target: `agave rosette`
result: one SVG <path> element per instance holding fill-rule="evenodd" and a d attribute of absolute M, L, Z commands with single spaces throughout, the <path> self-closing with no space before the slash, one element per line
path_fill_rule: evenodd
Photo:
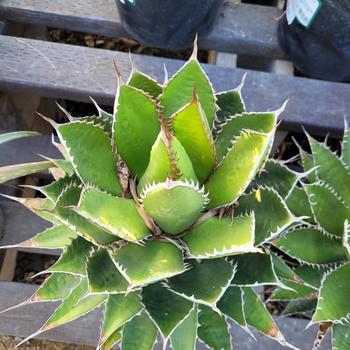
<path fill-rule="evenodd" d="M 282 334 L 254 290 L 255 286 L 270 285 L 291 289 L 280 279 L 295 280 L 295 274 L 280 257 L 269 251 L 271 242 L 302 219 L 287 208 L 286 199 L 301 177 L 277 161 L 267 160 L 273 141 L 278 117 L 283 108 L 275 112 L 246 113 L 240 88 L 216 94 L 197 60 L 195 51 L 189 61 L 168 81 L 162 85 L 134 69 L 127 83 L 119 82 L 113 116 L 98 108 L 98 116 L 74 118 L 67 113 L 70 121 L 61 125 L 51 122 L 56 130 L 63 159 L 0 168 L 0 177 L 2 181 L 50 168 L 55 168 L 56 179 L 49 185 L 37 189 L 47 197 L 35 199 L 14 198 L 54 225 L 17 247 L 63 249 L 62 255 L 48 270 L 50 277 L 25 304 L 61 300 L 61 304 L 35 335 L 76 319 L 101 306 L 104 310 L 98 349 L 108 349 L 121 340 L 122 349 L 152 349 L 158 334 L 175 350 L 194 349 L 197 337 L 211 349 L 232 349 L 228 320 L 234 321 L 248 331 L 249 326 L 287 346 Z M 8 141 L 10 137 L 2 136 L 2 141 Z"/>
<path fill-rule="evenodd" d="M 277 288 L 272 295 L 272 299 L 290 301 L 285 312 L 289 314 L 304 312 L 309 312 L 313 315 L 310 324 L 318 324 L 317 338 L 315 342 L 314 349 L 318 348 L 327 331 L 332 330 L 332 341 L 334 350 L 350 350 L 350 304 L 349 300 L 350 290 L 350 172 L 350 131 L 346 124 L 342 146 L 342 151 L 340 156 L 329 148 L 326 141 L 322 143 L 307 135 L 312 153 L 308 153 L 299 146 L 302 164 L 308 175 L 291 191 L 286 199 L 288 206 L 295 215 L 307 215 L 305 223 L 292 228 L 282 237 L 272 242 L 278 249 L 298 263 L 299 267 L 294 271 L 304 282 L 304 286 L 289 282 L 288 286 L 295 290 L 291 292 Z"/>

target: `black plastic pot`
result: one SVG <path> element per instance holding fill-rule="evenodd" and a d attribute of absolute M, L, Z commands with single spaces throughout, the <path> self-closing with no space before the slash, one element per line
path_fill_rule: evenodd
<path fill-rule="evenodd" d="M 318 13 L 315 17 L 309 28 L 304 27 L 295 19 L 289 26 L 285 15 L 281 20 L 279 26 L 279 40 L 282 47 L 294 63 L 297 69 L 303 73 L 311 77 L 327 80 L 340 81 L 350 81 L 350 0 L 323 0 L 322 5 Z"/>
<path fill-rule="evenodd" d="M 124 27 L 132 37 L 146 45 L 160 48 L 175 49 L 186 48 L 191 46 L 196 33 L 202 35 L 208 32 L 211 28 L 213 23 L 224 0 L 116 0 L 121 19 Z"/>

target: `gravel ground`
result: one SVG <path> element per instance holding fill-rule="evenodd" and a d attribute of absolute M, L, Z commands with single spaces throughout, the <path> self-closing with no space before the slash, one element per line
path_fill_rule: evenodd
<path fill-rule="evenodd" d="M 60 343 L 51 342 L 47 341 L 31 340 L 25 344 L 20 347 L 21 350 L 94 350 L 94 347 L 84 346 L 72 345 Z M 14 350 L 16 345 L 21 340 L 11 337 L 0 337 L 0 350 Z"/>

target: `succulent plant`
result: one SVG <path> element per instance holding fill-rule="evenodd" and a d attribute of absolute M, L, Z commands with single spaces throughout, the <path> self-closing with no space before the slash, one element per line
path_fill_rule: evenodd
<path fill-rule="evenodd" d="M 311 150 L 311 154 L 303 150 L 300 146 L 300 157 L 305 170 L 309 171 L 308 176 L 291 192 L 286 200 L 289 207 L 296 216 L 302 214 L 309 216 L 302 225 L 297 225 L 290 230 L 282 237 L 274 241 L 273 246 L 300 265 L 293 271 L 303 280 L 304 285 L 293 282 L 286 283 L 289 287 L 294 288 L 293 292 L 277 288 L 272 295 L 272 299 L 289 301 L 285 313 L 310 312 L 312 316 L 311 324 L 318 324 L 317 338 L 314 344 L 314 350 L 318 348 L 327 331 L 332 330 L 332 341 L 334 350 L 350 350 L 350 344 L 350 228 L 350 131 L 346 124 L 342 146 L 342 151 L 340 156 L 330 150 L 326 142 L 320 143 L 307 134 Z"/>
<path fill-rule="evenodd" d="M 98 349 L 108 349 L 121 340 L 121 349 L 152 349 L 159 333 L 174 350 L 194 349 L 197 337 L 211 349 L 231 349 L 230 322 L 234 321 L 248 332 L 251 327 L 282 344 L 290 347 L 255 291 L 256 286 L 272 285 L 290 289 L 281 279 L 295 279 L 295 273 L 270 249 L 270 242 L 304 218 L 289 211 L 285 200 L 301 177 L 281 163 L 267 159 L 272 146 L 278 117 L 285 106 L 275 112 L 247 113 L 241 97 L 241 86 L 231 91 L 216 93 L 197 60 L 196 47 L 190 60 L 163 86 L 134 68 L 127 83 L 123 83 L 120 77 L 113 116 L 97 107 L 99 115 L 76 119 L 66 112 L 69 122 L 60 125 L 50 120 L 60 141 L 52 141 L 62 154 L 63 159 L 48 159 L 43 162 L 10 166 L 0 169 L 0 182 L 50 168 L 56 180 L 43 187 L 36 187 L 46 198 L 12 198 L 53 224 L 50 228 L 15 247 L 62 249 L 62 256 L 45 272 L 51 275 L 32 297 L 21 305 L 57 300 L 62 302 L 46 323 L 33 336 L 76 319 L 102 305 L 104 310 Z M 276 180 L 266 176 L 270 168 L 281 172 Z M 0 141 L 8 141 L 9 135 L 2 135 Z"/>

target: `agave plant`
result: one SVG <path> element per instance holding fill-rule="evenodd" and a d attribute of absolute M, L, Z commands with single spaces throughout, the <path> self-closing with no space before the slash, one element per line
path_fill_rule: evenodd
<path fill-rule="evenodd" d="M 272 285 L 289 289 L 280 279 L 297 279 L 296 274 L 276 255 L 270 251 L 270 242 L 303 219 L 288 209 L 285 200 L 301 177 L 281 163 L 267 159 L 273 142 L 278 117 L 285 106 L 275 112 L 247 113 L 241 97 L 241 86 L 231 91 L 216 93 L 197 60 L 196 47 L 190 60 L 163 86 L 134 68 L 126 84 L 120 77 L 113 115 L 106 113 L 97 106 L 98 115 L 76 119 L 66 112 L 70 122 L 60 124 L 51 121 L 60 142 L 53 140 L 64 159 L 48 159 L 43 162 L 10 166 L 0 169 L 0 182 L 50 168 L 55 177 L 52 183 L 43 187 L 36 187 L 46 198 L 10 198 L 23 204 L 35 213 L 52 223 L 52 227 L 15 247 L 62 249 L 62 256 L 45 272 L 51 275 L 34 295 L 21 305 L 60 300 L 60 305 L 34 336 L 76 319 L 102 305 L 104 310 L 98 349 L 109 349 L 120 340 L 122 349 L 152 349 L 158 334 L 162 335 L 164 347 L 169 343 L 174 350 L 194 349 L 197 337 L 211 349 L 231 349 L 230 322 L 234 321 L 249 332 L 251 327 L 284 345 L 289 346 L 262 302 L 254 290 L 256 286 Z M 23 134 L 2 135 L 1 141 L 5 141 Z M 277 178 L 271 180 L 272 169 L 280 172 Z"/>
<path fill-rule="evenodd" d="M 306 179 L 293 189 L 286 201 L 295 215 L 302 213 L 309 216 L 306 223 L 294 227 L 282 237 L 273 242 L 276 247 L 301 265 L 293 271 L 304 281 L 304 285 L 288 282 L 288 286 L 295 290 L 288 291 L 277 288 L 271 298 L 281 300 L 290 300 L 285 313 L 314 311 L 310 324 L 318 324 L 319 328 L 313 349 L 317 349 L 328 330 L 332 329 L 333 350 L 350 350 L 350 342 L 350 236 L 350 130 L 346 125 L 342 147 L 341 157 L 331 151 L 326 142 L 320 143 L 307 134 L 312 154 L 307 153 L 299 146 L 302 163 L 305 169 L 313 170 Z"/>

